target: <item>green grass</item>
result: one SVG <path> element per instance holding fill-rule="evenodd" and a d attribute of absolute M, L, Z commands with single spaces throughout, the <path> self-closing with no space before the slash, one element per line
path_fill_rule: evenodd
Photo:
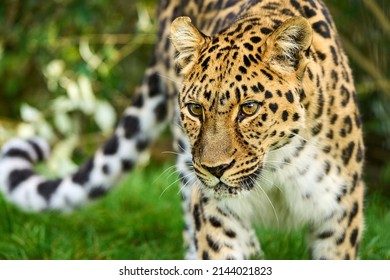
<path fill-rule="evenodd" d="M 28 214 L 20 211 L 0 198 L 0 259 L 166 259 L 181 259 L 184 253 L 182 247 L 182 219 L 180 201 L 175 175 L 169 176 L 170 172 L 160 174 L 170 166 L 153 164 L 143 169 L 137 168 L 119 187 L 104 198 L 72 214 L 67 215 L 54 213 L 36 214 Z M 369 194 L 366 201 L 366 229 L 361 251 L 361 259 L 390 259 L 390 198 L 376 194 Z M 263 229 L 258 231 L 267 259 L 308 259 L 303 231 L 288 233 L 267 229 Z"/>
<path fill-rule="evenodd" d="M 0 203 L 0 259 L 180 259 L 183 255 L 181 243 L 182 230 L 181 208 L 177 185 L 172 185 L 165 192 L 164 190 L 178 178 L 166 172 L 166 176 L 159 176 L 169 165 L 157 167 L 153 165 L 143 169 L 138 168 L 116 189 L 100 200 L 69 215 L 55 213 L 33 214 L 27 214 L 22 212 L 15 207 L 2 201 Z"/>
<path fill-rule="evenodd" d="M 366 195 L 365 214 L 365 229 L 360 251 L 360 259 L 367 260 L 390 260 L 390 198 L 376 193 Z M 309 257 L 305 241 L 305 230 L 293 232 L 278 231 L 270 229 L 259 229 L 258 232 L 262 247 L 266 255 L 266 259 L 280 260 L 287 259 L 308 259 Z"/>

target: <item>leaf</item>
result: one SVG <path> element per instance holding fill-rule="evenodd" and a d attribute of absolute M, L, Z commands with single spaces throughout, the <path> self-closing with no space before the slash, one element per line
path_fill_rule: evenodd
<path fill-rule="evenodd" d="M 44 74 L 48 79 L 52 79 L 57 80 L 60 78 L 64 71 L 65 67 L 65 62 L 62 60 L 56 59 L 54 60 L 53 60 L 48 64 L 47 65 L 43 72 L 44 72 Z"/>
<path fill-rule="evenodd" d="M 97 69 L 100 65 L 102 63 L 102 59 L 97 55 L 92 52 L 90 48 L 90 45 L 87 39 L 83 39 L 80 41 L 80 45 L 79 49 L 80 53 L 81 56 L 92 69 Z"/>
<path fill-rule="evenodd" d="M 78 79 L 78 83 L 80 95 L 81 95 L 82 101 L 79 106 L 80 110 L 84 112 L 85 114 L 89 115 L 93 113 L 95 109 L 96 105 L 96 99 L 93 92 L 91 82 L 86 75 L 80 75 Z"/>
<path fill-rule="evenodd" d="M 73 124 L 71 119 L 68 114 L 62 113 L 58 113 L 54 115 L 54 124 L 57 129 L 63 134 L 68 135 L 74 130 L 73 128 Z"/>
<path fill-rule="evenodd" d="M 34 125 L 33 125 L 30 123 L 21 123 L 17 126 L 16 131 L 16 135 L 22 138 L 29 138 L 33 137 L 36 133 Z"/>
<path fill-rule="evenodd" d="M 34 124 L 36 125 L 37 135 L 40 136 L 45 139 L 49 142 L 51 142 L 55 139 L 55 135 L 53 129 L 50 125 L 50 124 L 43 120 L 41 122 Z"/>
<path fill-rule="evenodd" d="M 79 88 L 77 84 L 77 83 L 72 80 L 68 80 L 68 81 L 66 84 L 65 88 L 70 99 L 74 101 L 79 101 L 81 98 Z"/>
<path fill-rule="evenodd" d="M 96 99 L 92 89 L 92 85 L 90 80 L 87 76 L 83 75 L 80 75 L 78 78 L 78 84 L 80 92 L 81 95 L 83 100 L 95 102 Z"/>
<path fill-rule="evenodd" d="M 24 121 L 29 122 L 38 122 L 42 117 L 42 115 L 40 111 L 34 107 L 31 106 L 25 103 L 23 103 L 21 107 L 21 117 Z"/>
<path fill-rule="evenodd" d="M 98 101 L 97 103 L 95 112 L 94 117 L 95 121 L 99 127 L 103 132 L 104 133 L 109 133 L 112 131 L 115 124 L 116 118 L 116 113 L 112 106 L 107 102 L 105 101 Z"/>
<path fill-rule="evenodd" d="M 66 97 L 64 96 L 59 96 L 59 97 L 53 100 L 50 108 L 51 108 L 52 111 L 58 113 L 63 113 L 71 111 L 75 109 L 75 107 L 74 102 L 73 102 Z"/>

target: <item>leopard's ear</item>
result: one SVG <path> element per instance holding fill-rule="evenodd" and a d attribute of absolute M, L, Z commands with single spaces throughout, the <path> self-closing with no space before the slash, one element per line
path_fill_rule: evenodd
<path fill-rule="evenodd" d="M 272 33 L 266 40 L 262 54 L 263 61 L 267 62 L 274 71 L 284 74 L 291 74 L 295 72 L 299 77 L 306 64 L 305 54 L 308 52 L 312 42 L 312 34 L 313 32 L 310 24 L 304 17 L 298 17 L 287 20 Z"/>
<path fill-rule="evenodd" d="M 176 57 L 176 62 L 181 69 L 181 74 L 186 74 L 193 65 L 196 59 L 199 55 L 200 50 L 205 43 L 208 38 L 209 37 L 203 34 L 191 23 L 191 19 L 188 17 L 178 17 L 172 22 L 171 29 L 171 38 L 172 42 L 178 53 Z"/>

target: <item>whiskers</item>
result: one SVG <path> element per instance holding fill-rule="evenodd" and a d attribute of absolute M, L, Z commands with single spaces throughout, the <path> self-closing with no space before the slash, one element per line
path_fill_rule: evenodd
<path fill-rule="evenodd" d="M 175 175 L 178 177 L 176 179 L 163 189 L 162 193 L 160 194 L 160 198 L 165 194 L 167 190 L 168 190 L 179 182 L 181 182 L 181 186 L 177 193 L 177 195 L 184 191 L 188 187 L 194 184 L 198 180 L 196 175 L 193 169 L 193 166 L 191 162 L 191 154 L 178 144 L 179 149 L 183 152 L 165 151 L 161 153 L 173 154 L 178 156 L 178 163 L 168 167 L 156 178 L 155 182 L 163 176 L 168 179 Z"/>
<path fill-rule="evenodd" d="M 259 195 L 265 197 L 269 204 L 272 209 L 274 217 L 276 221 L 277 228 L 279 229 L 280 225 L 280 222 L 278 214 L 274 205 L 271 199 L 267 193 L 260 184 L 257 180 L 251 177 L 250 179 L 254 187 L 252 191 L 256 192 Z M 265 179 L 261 174 L 257 175 L 262 179 L 265 180 Z M 279 187 L 278 189 L 280 190 Z"/>
<path fill-rule="evenodd" d="M 172 82 L 173 82 L 174 85 L 179 89 L 181 88 L 182 82 L 181 80 L 176 80 L 172 77 L 158 73 L 158 75 L 164 79 L 168 80 Z"/>
<path fill-rule="evenodd" d="M 186 188 L 193 186 L 195 183 L 199 181 L 199 180 L 196 175 L 192 170 L 189 174 L 186 174 L 184 175 L 180 178 L 178 179 L 185 183 L 181 184 L 180 188 L 176 194 L 178 195 L 183 192 Z"/>
<path fill-rule="evenodd" d="M 160 153 L 165 154 L 172 154 L 177 156 L 181 156 L 182 154 L 177 152 L 171 151 L 164 151 Z"/>
<path fill-rule="evenodd" d="M 307 144 L 307 145 L 321 149 L 323 149 L 325 146 L 319 144 L 318 141 L 312 140 L 310 140 L 303 136 L 292 131 L 290 131 L 291 134 L 298 139 L 300 139 L 302 144 Z"/>
<path fill-rule="evenodd" d="M 153 184 L 157 182 L 161 177 L 169 172 L 171 173 L 166 177 L 168 178 L 172 176 L 172 175 L 176 173 L 175 166 L 176 168 L 176 165 L 172 165 L 168 167 L 153 181 Z"/>
<path fill-rule="evenodd" d="M 179 174 L 178 178 L 171 183 L 163 189 L 162 193 L 161 193 L 159 198 L 161 198 L 167 190 L 171 188 L 171 187 L 179 182 L 182 182 L 182 184 L 176 195 L 179 195 L 185 188 L 190 186 L 195 183 L 197 179 L 195 175 L 190 173 L 191 174 L 186 174 L 180 175 L 180 174 L 176 169 L 173 173 L 173 174 L 175 173 Z"/>

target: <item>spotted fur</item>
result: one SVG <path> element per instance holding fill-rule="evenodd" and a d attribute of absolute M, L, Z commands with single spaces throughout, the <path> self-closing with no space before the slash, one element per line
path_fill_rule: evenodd
<path fill-rule="evenodd" d="M 50 209 L 71 210 L 90 200 L 105 194 L 115 183 L 122 173 L 130 171 L 143 151 L 154 141 L 167 122 L 171 122 L 175 148 L 179 153 L 177 168 L 180 175 L 185 226 L 184 241 L 187 249 L 186 258 L 215 259 L 244 259 L 263 255 L 252 226 L 256 223 L 291 228 L 307 225 L 310 256 L 314 259 L 357 259 L 363 227 L 363 183 L 361 177 L 364 153 L 360 120 L 352 74 L 329 12 L 321 0 L 240 1 L 236 0 L 172 1 L 164 0 L 159 3 L 158 41 L 142 84 L 136 93 L 133 103 L 127 108 L 112 137 L 76 172 L 64 178 L 48 180 L 32 172 L 32 164 L 48 155 L 48 146 L 38 138 L 29 141 L 15 140 L 3 146 L 0 164 L 0 188 L 12 202 L 27 210 L 41 211 Z"/>

